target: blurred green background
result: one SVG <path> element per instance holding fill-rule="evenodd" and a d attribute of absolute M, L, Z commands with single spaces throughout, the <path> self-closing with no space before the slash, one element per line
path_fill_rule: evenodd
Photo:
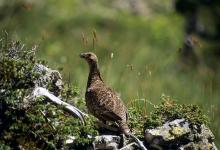
<path fill-rule="evenodd" d="M 98 56 L 102 75 L 106 83 L 112 87 L 117 91 L 128 106 L 134 106 L 139 109 L 143 109 L 143 114 L 150 112 L 153 107 L 151 103 L 155 104 L 159 103 L 161 94 L 169 95 L 181 103 L 185 103 L 196 104 L 202 107 L 204 111 L 210 118 L 211 122 L 210 126 L 216 137 L 216 144 L 220 148 L 220 131 L 219 127 L 220 123 L 220 100 L 220 82 L 219 59 L 212 53 L 211 49 L 214 45 L 218 49 L 218 42 L 211 42 L 196 36 L 195 52 L 198 58 L 199 62 L 196 66 L 184 63 L 180 57 L 185 35 L 185 26 L 186 18 L 175 10 L 174 1 L 166 1 L 154 0 L 150 1 L 138 0 L 114 0 L 110 1 L 86 0 L 66 0 L 62 1 L 46 0 L 0 0 L 0 29 L 9 33 L 13 39 L 20 40 L 29 46 L 38 44 L 39 48 L 37 54 L 39 58 L 48 61 L 49 65 L 55 69 L 59 68 L 63 68 L 62 73 L 66 82 L 71 81 L 73 85 L 79 87 L 83 97 L 84 95 L 88 73 L 88 65 L 78 57 L 81 51 L 94 51 Z M 202 19 L 209 22 L 210 17 L 206 17 L 202 14 Z M 94 32 L 98 39 L 93 40 Z M 202 12 L 209 11 L 205 7 Z M 210 31 L 218 32 L 211 28 Z"/>

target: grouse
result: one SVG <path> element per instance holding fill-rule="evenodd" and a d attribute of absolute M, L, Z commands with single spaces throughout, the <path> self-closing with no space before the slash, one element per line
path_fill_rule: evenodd
<path fill-rule="evenodd" d="M 97 56 L 94 53 L 90 52 L 80 53 L 80 57 L 86 60 L 89 66 L 89 73 L 86 91 L 85 95 L 86 105 L 88 109 L 89 112 L 97 118 L 104 123 L 106 123 L 106 121 L 112 121 L 116 122 L 119 126 L 119 130 L 126 135 L 130 134 L 130 130 L 127 124 L 127 110 L 125 106 L 122 101 L 116 93 L 104 83 L 100 74 Z"/>

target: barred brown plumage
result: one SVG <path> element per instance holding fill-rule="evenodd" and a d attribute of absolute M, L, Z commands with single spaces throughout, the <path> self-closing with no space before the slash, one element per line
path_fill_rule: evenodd
<path fill-rule="evenodd" d="M 85 59 L 87 62 L 89 66 L 89 74 L 86 91 L 85 97 L 86 101 L 86 104 L 89 112 L 101 121 L 103 122 L 110 121 L 114 121 L 118 123 L 121 132 L 127 135 L 131 132 L 127 124 L 127 110 L 124 104 L 117 94 L 110 88 L 106 86 L 101 77 L 98 64 L 98 59 L 96 55 L 94 53 L 90 52 L 85 52 L 87 53 L 82 53 L 81 52 L 80 57 Z"/>

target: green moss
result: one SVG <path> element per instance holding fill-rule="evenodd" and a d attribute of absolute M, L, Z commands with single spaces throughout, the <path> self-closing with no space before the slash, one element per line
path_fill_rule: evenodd
<path fill-rule="evenodd" d="M 202 113 L 201 109 L 198 106 L 190 104 L 177 104 L 175 100 L 173 100 L 168 96 L 163 95 L 161 98 L 162 99 L 162 103 L 159 105 L 155 106 L 155 109 L 150 114 L 147 118 L 145 124 L 145 128 L 153 128 L 157 126 L 159 126 L 168 121 L 171 121 L 175 119 L 179 119 L 184 118 L 190 122 L 192 124 L 208 124 L 208 117 Z"/>

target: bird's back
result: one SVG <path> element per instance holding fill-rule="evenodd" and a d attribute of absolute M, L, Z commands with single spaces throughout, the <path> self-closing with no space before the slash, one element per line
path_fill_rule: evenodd
<path fill-rule="evenodd" d="M 119 97 L 112 89 L 108 87 L 100 80 L 101 81 L 95 81 L 91 86 L 87 88 L 86 95 L 86 103 L 89 110 L 92 114 L 101 120 L 106 121 L 126 121 L 127 119 L 127 112 L 126 108 L 123 103 Z"/>

